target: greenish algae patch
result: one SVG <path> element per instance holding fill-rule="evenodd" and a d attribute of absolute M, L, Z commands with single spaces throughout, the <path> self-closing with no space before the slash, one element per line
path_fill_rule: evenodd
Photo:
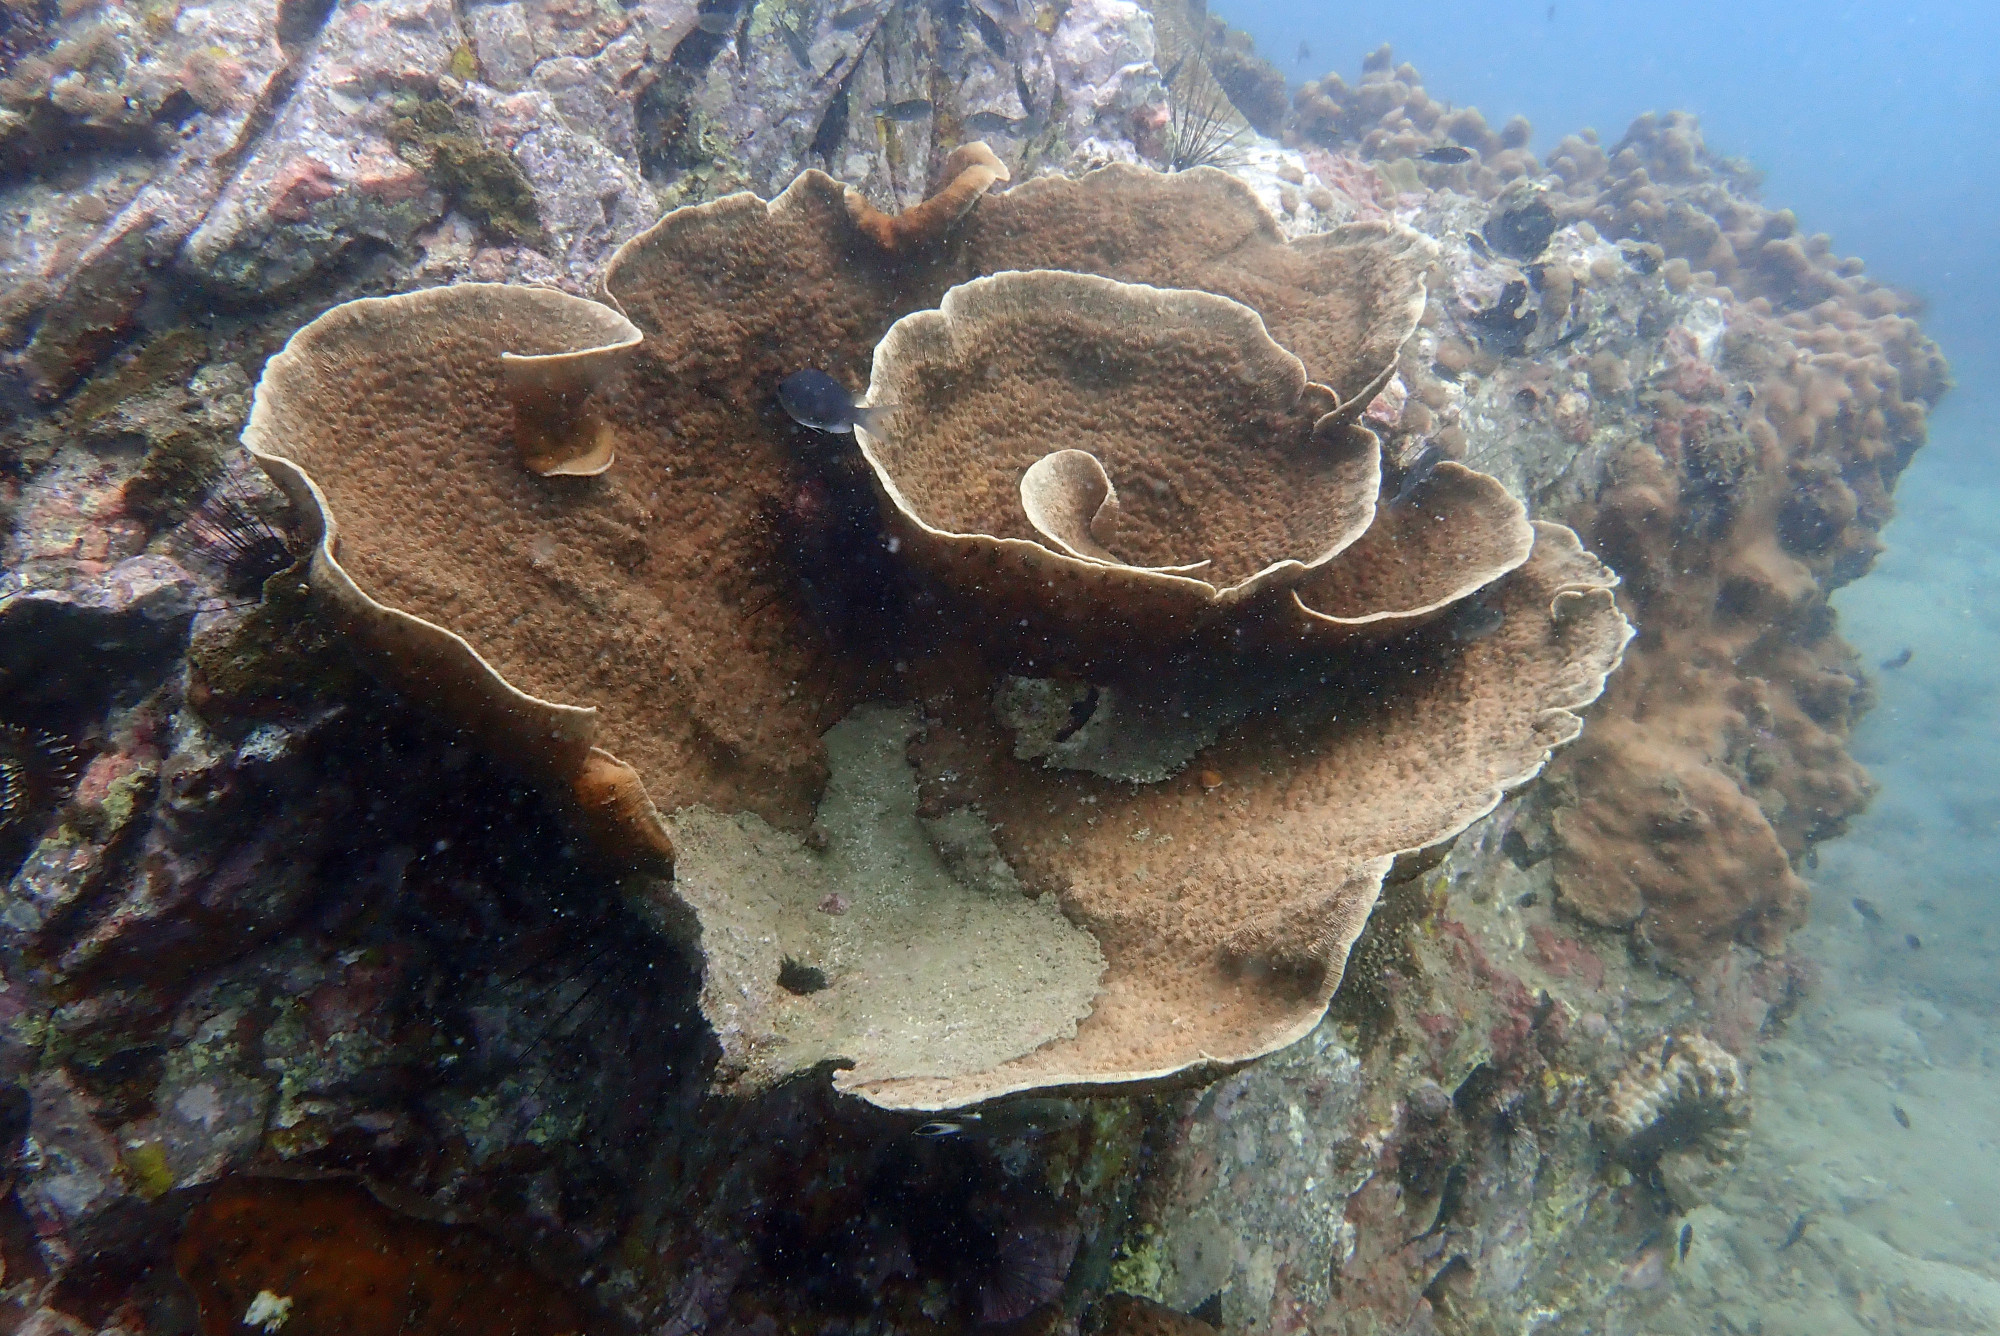
<path fill-rule="evenodd" d="M 455 109 L 441 100 L 415 100 L 399 105 L 399 114 L 389 122 L 386 133 L 401 155 L 421 168 L 451 203 L 497 239 L 532 245 L 541 242 L 542 230 L 534 188 L 511 155 L 487 142 Z"/>
<path fill-rule="evenodd" d="M 1144 1225 L 1126 1240 L 1124 1248 L 1111 1267 L 1109 1290 L 1158 1300 L 1163 1292 L 1167 1270 L 1163 1237 L 1154 1226 Z"/>
<path fill-rule="evenodd" d="M 147 1141 L 122 1151 L 121 1165 L 136 1190 L 147 1200 L 156 1199 L 172 1189 L 177 1181 L 168 1163 L 164 1147 L 157 1141 Z"/>

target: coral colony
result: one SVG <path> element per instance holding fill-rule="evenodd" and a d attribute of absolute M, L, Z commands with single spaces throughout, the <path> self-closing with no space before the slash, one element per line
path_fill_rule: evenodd
<path fill-rule="evenodd" d="M 910 1333 L 1507 1330 L 1560 1310 L 1634 1328 L 1749 1138 L 1753 1055 L 1810 983 L 1788 950 L 1806 862 L 1871 796 L 1845 740 L 1870 697 L 1826 600 L 1863 572 L 1947 373 L 1901 297 L 1800 227 L 1677 113 L 1531 155 L 1529 128 L 1436 100 L 1387 50 L 1299 90 L 1201 9 L 1118 0 L 733 4 L 218 4 L 193 9 L 19 7 L 0 30 L 0 185 L 23 224 L 0 275 L 5 550 L 0 565 L 0 1107 L 11 1133 L 0 1252 L 15 1318 L 37 1331 L 376 1333 L 431 1330 Z"/>

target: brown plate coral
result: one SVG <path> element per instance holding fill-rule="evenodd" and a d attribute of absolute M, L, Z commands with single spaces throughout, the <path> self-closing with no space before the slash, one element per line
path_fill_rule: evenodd
<path fill-rule="evenodd" d="M 1391 865 L 1455 836 L 1575 735 L 1629 636 L 1606 570 L 1560 525 L 1532 524 L 1492 478 L 1452 465 L 1382 502 L 1378 443 L 1354 419 L 1390 373 L 1421 308 L 1428 242 L 1387 225 L 1286 242 L 1246 190 L 1216 172 L 1164 178 L 1118 168 L 972 203 L 957 198 L 899 228 L 857 213 L 832 178 L 809 171 L 770 204 L 745 194 L 677 211 L 619 251 L 604 280 L 613 308 L 537 290 L 470 285 L 342 306 L 305 328 L 267 368 L 245 441 L 322 527 L 313 574 L 385 674 L 519 760 L 634 865 L 636 894 L 693 909 L 706 965 L 702 1005 L 724 1044 L 723 1078 L 762 1083 L 825 1062 L 839 1085 L 887 1107 L 946 1108 L 1029 1088 L 1127 1081 L 1252 1058 L 1290 1042 L 1319 1019 Z M 773 401 L 781 377 L 813 365 L 853 384 L 870 354 L 886 424 L 852 447 L 790 425 Z"/>

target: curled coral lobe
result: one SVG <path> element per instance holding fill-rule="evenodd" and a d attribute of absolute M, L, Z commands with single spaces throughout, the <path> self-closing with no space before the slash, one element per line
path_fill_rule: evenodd
<path fill-rule="evenodd" d="M 468 284 L 347 303 L 302 328 L 265 369 L 244 435 L 245 445 L 300 508 L 317 540 L 310 577 L 380 672 L 414 697 L 462 723 L 529 772 L 562 784 L 585 767 L 598 726 L 597 714 L 533 656 L 510 655 L 505 637 L 465 635 L 483 619 L 529 621 L 535 612 L 525 590 L 540 586 L 555 549 L 532 521 L 563 512 L 569 497 L 550 489 L 578 483 L 547 481 L 523 466 L 520 401 L 504 355 L 574 367 L 604 349 L 629 349 L 638 332 L 608 307 L 540 289 Z M 641 825 L 618 836 L 655 848 L 665 835 Z M 591 443 L 609 430 L 599 420 L 583 429 Z M 572 403 L 568 421 L 592 421 Z M 646 813 L 628 804 L 625 813 L 644 823 Z"/>
<path fill-rule="evenodd" d="M 920 205 L 893 216 L 878 209 L 857 190 L 849 186 L 844 194 L 847 210 L 856 227 L 887 253 L 909 252 L 940 239 L 993 186 L 1011 181 L 1011 171 L 983 141 L 975 141 L 955 147 L 944 164 L 941 188 Z"/>
<path fill-rule="evenodd" d="M 962 226 L 962 250 L 980 273 L 1044 268 L 1089 272 L 1131 283 L 1202 290 L 1238 301 L 1259 312 L 1271 338 L 1303 361 L 1309 378 L 1332 389 L 1341 421 L 1354 419 L 1394 373 L 1397 353 L 1416 328 L 1425 303 L 1425 275 L 1436 257 L 1436 244 L 1409 228 L 1382 222 L 1354 223 L 1288 242 L 1247 184 L 1211 167 L 1166 175 L 1114 164 L 1074 179 L 1040 177 L 982 202 Z"/>
<path fill-rule="evenodd" d="M 1371 435 L 1317 430 L 1333 399 L 1306 379 L 1303 364 L 1270 339 L 1255 311 L 1212 293 L 1152 288 L 1083 274 L 1044 270 L 997 274 L 952 288 L 938 310 L 905 316 L 878 345 L 869 399 L 896 407 L 886 432 L 860 431 L 858 443 L 911 550 L 975 596 L 1004 584 L 1014 596 L 1046 591 L 1048 612 L 1082 634 L 1128 624 L 1142 640 L 1187 633 L 1215 609 L 1292 582 L 1331 559 L 1369 527 L 1379 486 L 1379 451 Z"/>
<path fill-rule="evenodd" d="M 634 850 L 661 872 L 672 872 L 676 849 L 636 770 L 607 752 L 592 747 L 573 783 L 578 808 L 604 845 Z"/>
<path fill-rule="evenodd" d="M 1367 532 L 1336 559 L 1309 576 L 1292 591 L 1302 636 L 1333 640 L 1392 637 L 1429 622 L 1528 560 L 1536 536 L 1522 504 L 1491 476 L 1447 460 L 1439 464 L 1397 501 L 1381 506 Z"/>
<path fill-rule="evenodd" d="M 548 340 L 576 350 L 542 354 L 502 353 L 501 360 L 505 386 L 514 408 L 514 434 L 524 467 L 539 475 L 592 476 L 608 471 L 616 457 L 617 433 L 606 416 L 601 392 L 643 339 L 638 329 L 616 311 L 595 302 L 581 302 L 560 293 L 539 289 L 520 289 L 524 306 L 532 305 Z"/>

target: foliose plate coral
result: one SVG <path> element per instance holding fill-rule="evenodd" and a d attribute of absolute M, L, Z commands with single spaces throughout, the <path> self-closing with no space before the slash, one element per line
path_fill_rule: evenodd
<path fill-rule="evenodd" d="M 942 196 L 891 227 L 813 171 L 768 203 L 746 193 L 676 211 L 620 250 L 603 279 L 608 306 L 534 289 L 475 284 L 347 304 L 305 327 L 266 369 L 245 442 L 318 525 L 313 576 L 382 673 L 518 760 L 622 858 L 633 894 L 697 928 L 706 965 L 702 1007 L 723 1042 L 722 1080 L 761 1084 L 825 1063 L 841 1087 L 887 1107 L 948 1108 L 1028 1089 L 1132 1081 L 1245 1061 L 1294 1041 L 1318 1021 L 1390 869 L 1455 837 L 1575 735 L 1629 638 L 1608 571 L 1563 526 L 1534 522 L 1485 474 L 1447 464 L 1383 499 L 1379 444 L 1359 422 L 1420 314 L 1431 244 L 1399 226 L 1369 223 L 1288 243 L 1248 191 L 1220 173 L 1112 169 L 981 198 L 999 174 L 969 158 Z M 772 400 L 781 378 L 810 365 L 854 385 L 871 356 L 877 423 L 850 453 L 788 423 Z"/>

